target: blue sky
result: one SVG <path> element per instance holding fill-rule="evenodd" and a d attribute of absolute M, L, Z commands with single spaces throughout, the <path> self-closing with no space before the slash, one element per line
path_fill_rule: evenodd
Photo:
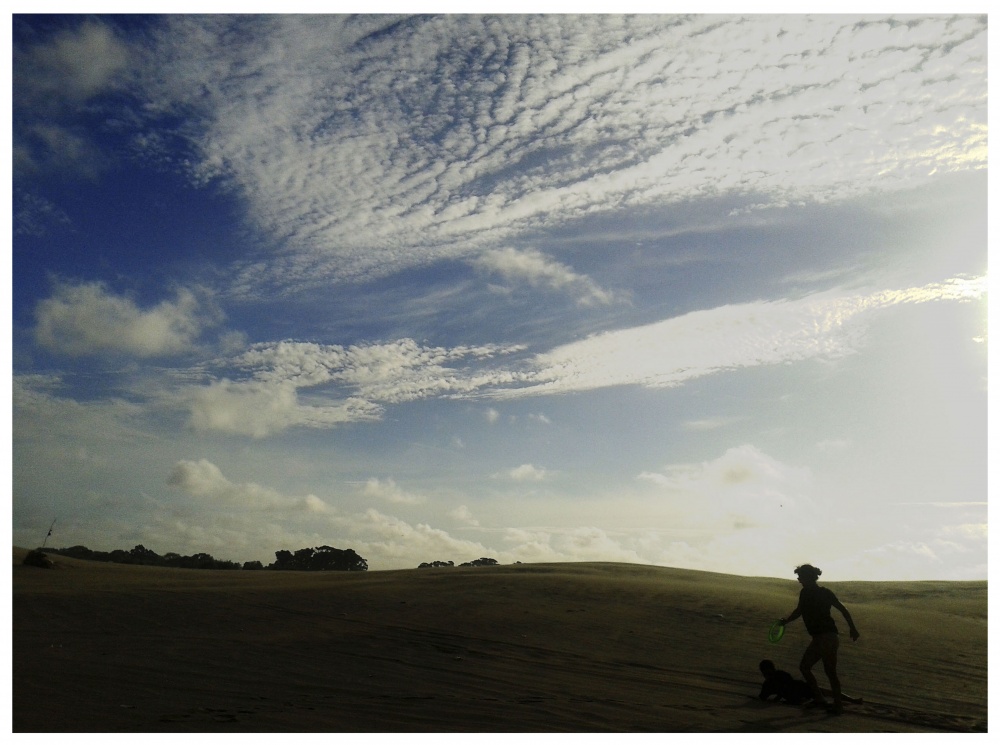
<path fill-rule="evenodd" d="M 987 29 L 985 16 L 523 16 L 174 16 L 13 16 L 12 525 L 15 544 L 37 546 L 56 517 L 53 545 L 211 553 L 221 559 L 271 561 L 276 550 L 326 544 L 357 550 L 375 570 L 414 567 L 425 560 L 622 561 L 778 577 L 808 560 L 832 579 L 970 579 L 987 577 Z"/>

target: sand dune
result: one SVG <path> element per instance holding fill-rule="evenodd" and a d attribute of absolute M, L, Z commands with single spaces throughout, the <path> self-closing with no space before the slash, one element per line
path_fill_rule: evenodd
<path fill-rule="evenodd" d="M 808 639 L 800 622 L 775 646 L 765 639 L 769 622 L 794 608 L 798 587 L 795 582 L 622 564 L 547 564 L 351 573 L 314 573 L 188 570 L 101 564 L 54 556 L 55 570 L 23 566 L 24 549 L 13 549 L 13 731 L 150 732 L 509 732 L 680 732 L 885 732 L 987 731 L 987 582 L 827 583 L 850 609 L 863 636 L 855 645 L 844 637 L 840 662 L 844 691 L 866 699 L 837 718 L 818 710 L 758 701 L 758 661 L 766 656 L 793 673 Z"/>

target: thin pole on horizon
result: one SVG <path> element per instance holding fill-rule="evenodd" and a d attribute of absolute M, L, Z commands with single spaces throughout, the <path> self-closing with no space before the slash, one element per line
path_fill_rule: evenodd
<path fill-rule="evenodd" d="M 56 518 L 54 518 L 46 535 L 43 541 L 41 548 L 44 549 L 47 542 L 48 537 L 52 536 L 52 531 L 56 522 Z"/>

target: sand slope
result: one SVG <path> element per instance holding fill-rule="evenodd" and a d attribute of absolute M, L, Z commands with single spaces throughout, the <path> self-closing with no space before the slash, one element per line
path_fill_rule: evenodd
<path fill-rule="evenodd" d="M 756 664 L 766 656 L 793 673 L 808 637 L 799 621 L 777 646 L 766 641 L 768 623 L 794 608 L 799 586 L 791 580 L 760 579 L 624 564 L 550 564 L 354 573 L 313 573 L 187 570 L 113 565 L 54 557 L 56 570 L 21 566 L 24 550 L 13 550 L 13 731 L 391 732 L 418 731 L 532 732 L 641 731 L 756 732 L 985 731 L 987 726 L 987 582 L 827 583 L 850 609 L 863 636 L 855 645 L 844 637 L 840 665 L 845 691 L 866 698 L 841 716 L 755 700 L 761 681 Z"/>

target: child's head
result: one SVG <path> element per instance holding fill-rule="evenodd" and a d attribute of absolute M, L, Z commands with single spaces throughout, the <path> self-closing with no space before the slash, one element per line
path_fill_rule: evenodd
<path fill-rule="evenodd" d="M 809 564 L 804 564 L 795 568 L 795 573 L 798 577 L 800 581 L 812 582 L 816 582 L 823 572 L 821 570 Z"/>
<path fill-rule="evenodd" d="M 759 668 L 764 677 L 768 678 L 774 673 L 776 669 L 774 663 L 770 660 L 766 659 L 759 662 Z"/>

